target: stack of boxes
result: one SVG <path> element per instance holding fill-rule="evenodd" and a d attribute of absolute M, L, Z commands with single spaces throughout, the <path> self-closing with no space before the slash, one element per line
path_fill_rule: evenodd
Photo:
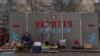
<path fill-rule="evenodd" d="M 52 53 L 58 53 L 57 48 L 58 50 L 58 46 L 50 46 L 50 48 L 49 52 Z"/>
<path fill-rule="evenodd" d="M 35 53 L 41 53 L 42 51 L 42 46 L 41 42 L 34 42 L 34 44 L 32 48 L 32 52 Z"/>
<path fill-rule="evenodd" d="M 89 49 L 93 48 L 92 44 L 84 44 L 84 49 Z"/>
<path fill-rule="evenodd" d="M 49 51 L 49 46 L 42 45 L 42 52 L 44 53 L 48 53 Z"/>
<path fill-rule="evenodd" d="M 42 52 L 45 53 L 57 53 L 58 51 L 57 50 L 58 46 L 48 46 L 42 45 Z"/>
<path fill-rule="evenodd" d="M 4 44 L 6 45 L 0 47 L 0 54 L 8 54 L 15 53 L 16 49 L 11 46 L 7 43 L 8 44 Z"/>

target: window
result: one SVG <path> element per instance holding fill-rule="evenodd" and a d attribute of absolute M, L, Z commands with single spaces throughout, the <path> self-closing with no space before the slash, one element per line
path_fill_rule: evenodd
<path fill-rule="evenodd" d="M 0 3 L 7 3 L 7 0 L 0 0 Z"/>
<path fill-rule="evenodd" d="M 100 0 L 95 0 L 95 3 L 98 3 L 99 1 Z"/>
<path fill-rule="evenodd" d="M 69 4 L 70 0 L 63 0 L 61 1 L 67 5 Z"/>
<path fill-rule="evenodd" d="M 17 0 L 18 5 L 19 4 L 23 4 L 26 3 L 26 0 Z"/>

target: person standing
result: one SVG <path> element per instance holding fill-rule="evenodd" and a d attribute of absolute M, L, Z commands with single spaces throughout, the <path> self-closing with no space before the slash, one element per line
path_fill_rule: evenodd
<path fill-rule="evenodd" d="M 45 23 L 44 28 L 43 36 L 45 45 L 48 46 L 50 43 L 50 25 L 47 23 Z"/>

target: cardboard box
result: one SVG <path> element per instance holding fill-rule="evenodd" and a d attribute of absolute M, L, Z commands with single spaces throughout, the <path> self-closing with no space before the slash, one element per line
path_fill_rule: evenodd
<path fill-rule="evenodd" d="M 92 44 L 85 44 L 83 45 L 85 49 L 88 49 L 93 48 Z"/>

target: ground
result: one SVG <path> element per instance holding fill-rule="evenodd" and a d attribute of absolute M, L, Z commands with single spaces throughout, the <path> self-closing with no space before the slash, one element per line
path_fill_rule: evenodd
<path fill-rule="evenodd" d="M 88 52 L 62 52 L 58 53 L 20 53 L 10 54 L 0 55 L 1 56 L 100 56 L 100 55 L 99 51 L 98 53 Z"/>

